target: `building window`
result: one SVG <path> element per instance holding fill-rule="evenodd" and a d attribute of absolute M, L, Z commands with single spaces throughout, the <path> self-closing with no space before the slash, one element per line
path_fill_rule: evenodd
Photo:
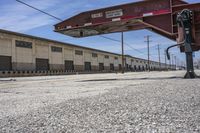
<path fill-rule="evenodd" d="M 104 56 L 106 57 L 104 58 L 109 59 L 109 56 L 107 55 Z"/>
<path fill-rule="evenodd" d="M 83 55 L 83 51 L 79 50 L 75 50 L 75 54 L 78 55 Z"/>
<path fill-rule="evenodd" d="M 118 60 L 118 57 L 115 57 L 115 60 Z"/>
<path fill-rule="evenodd" d="M 96 58 L 97 57 L 99 56 L 95 53 L 92 53 L 92 57 Z"/>
<path fill-rule="evenodd" d="M 16 40 L 15 43 L 16 43 L 16 47 L 20 47 L 33 49 L 32 48 L 32 42 L 20 41 Z"/>
<path fill-rule="evenodd" d="M 62 52 L 62 48 L 61 47 L 57 47 L 53 46 L 51 48 L 52 52 Z"/>

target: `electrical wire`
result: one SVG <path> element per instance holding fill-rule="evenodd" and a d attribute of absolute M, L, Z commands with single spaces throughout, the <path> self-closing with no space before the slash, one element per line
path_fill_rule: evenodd
<path fill-rule="evenodd" d="M 127 43 L 123 43 L 126 45 L 130 48 L 133 49 L 133 50 L 139 52 L 137 53 L 146 54 L 141 51 L 132 47 L 132 46 Z M 114 39 L 109 37 L 103 36 L 101 35 L 100 37 L 113 41 L 122 43 L 120 42 L 122 41 Z"/>
<path fill-rule="evenodd" d="M 147 55 L 147 54 L 139 50 L 134 48 L 129 44 L 128 43 L 124 43 L 124 44 L 135 51 L 136 51 L 141 54 L 143 55 Z M 109 37 L 103 36 L 101 35 L 100 37 L 113 41 L 122 43 L 120 42 L 122 41 L 114 39 Z M 150 57 L 154 58 L 151 56 L 150 56 Z M 119 45 L 120 45 L 120 44 L 119 43 Z"/>
<path fill-rule="evenodd" d="M 28 4 L 22 1 L 18 0 L 16 0 L 16 1 L 29 7 L 42 13 L 47 15 L 60 21 L 64 21 L 62 19 L 55 16 L 46 12 L 39 9 Z"/>

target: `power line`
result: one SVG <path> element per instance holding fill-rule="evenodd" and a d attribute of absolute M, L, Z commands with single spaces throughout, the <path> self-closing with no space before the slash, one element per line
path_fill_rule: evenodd
<path fill-rule="evenodd" d="M 136 51 L 141 54 L 144 55 L 148 55 L 148 54 L 147 54 L 137 49 L 136 49 L 133 47 L 128 43 L 123 42 L 125 43 L 123 44 L 134 50 L 135 51 Z M 112 41 L 113 41 L 121 43 L 121 41 L 113 38 L 107 37 L 102 35 L 98 36 Z M 149 54 L 149 55 L 149 56 L 153 58 L 153 57 L 157 57 L 152 54 Z M 119 45 L 121 45 L 120 43 Z M 154 45 L 153 47 L 155 47 Z M 151 48 L 150 46 L 149 48 Z"/>
<path fill-rule="evenodd" d="M 146 55 L 145 53 L 137 49 L 133 48 L 130 44 L 126 43 L 123 43 L 129 47 L 129 48 L 133 49 L 133 50 L 138 52 L 139 53 Z M 122 42 L 119 40 L 118 40 L 108 37 L 101 35 L 102 36 L 98 36 L 112 41 L 118 42 Z"/>
<path fill-rule="evenodd" d="M 47 15 L 60 21 L 64 21 L 62 19 L 55 16 L 46 12 L 39 9 L 28 4 L 22 1 L 18 0 L 15 0 L 18 2 L 27 6 L 40 12 Z"/>
<path fill-rule="evenodd" d="M 102 35 L 98 36 L 112 41 L 118 42 L 122 42 L 119 40 L 118 40 L 108 37 Z"/>

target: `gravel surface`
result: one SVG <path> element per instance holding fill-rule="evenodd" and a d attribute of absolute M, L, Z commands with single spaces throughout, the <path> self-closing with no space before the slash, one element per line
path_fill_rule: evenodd
<path fill-rule="evenodd" d="M 186 80 L 179 77 L 183 76 L 184 72 L 155 72 L 153 73 L 131 73 L 123 75 L 109 74 L 69 76 L 22 78 L 17 78 L 10 82 L 5 81 L 0 82 L 0 132 L 17 132 L 21 133 L 36 132 L 40 132 L 63 133 L 67 132 L 72 133 L 82 133 L 86 132 L 91 133 L 101 133 L 99 132 L 118 133 L 133 132 L 150 133 L 163 132 L 172 133 L 176 132 L 181 133 L 200 133 L 200 86 L 199 79 Z"/>

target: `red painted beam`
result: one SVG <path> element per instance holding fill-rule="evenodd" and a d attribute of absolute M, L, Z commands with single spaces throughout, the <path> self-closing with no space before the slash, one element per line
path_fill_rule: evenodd
<path fill-rule="evenodd" d="M 178 12 L 184 9 L 189 9 L 195 11 L 200 11 L 200 3 L 196 3 L 194 4 L 180 5 L 173 6 L 173 13 Z"/>
<path fill-rule="evenodd" d="M 143 29 L 147 28 L 153 31 L 170 39 L 175 40 L 178 38 L 178 31 L 176 21 L 176 17 L 177 13 L 184 9 L 191 9 L 194 13 L 194 25 L 193 30 L 195 43 L 194 50 L 200 49 L 200 23 L 198 22 L 200 19 L 200 3 L 193 4 L 189 4 L 182 0 L 146 0 L 138 2 L 105 8 L 96 10 L 84 12 L 55 25 L 55 31 L 63 34 L 75 37 L 83 37 L 111 33 L 134 30 Z"/>

